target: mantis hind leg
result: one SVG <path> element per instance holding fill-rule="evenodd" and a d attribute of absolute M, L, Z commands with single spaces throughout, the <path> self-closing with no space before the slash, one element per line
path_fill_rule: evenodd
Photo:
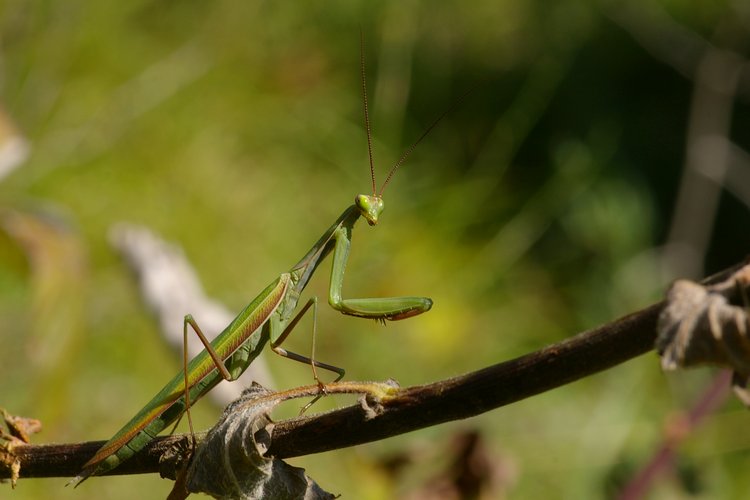
<path fill-rule="evenodd" d="M 222 361 L 192 316 L 189 314 L 184 317 L 183 330 L 183 364 L 184 384 L 185 414 L 187 414 L 188 423 L 192 438 L 193 448 L 195 444 L 194 430 L 190 410 L 189 383 L 187 370 L 188 362 L 188 324 L 192 328 L 209 354 L 222 377 L 226 380 L 231 381 L 233 379 Z M 176 422 L 172 431 L 173 433 L 181 419 L 181 416 Z"/>

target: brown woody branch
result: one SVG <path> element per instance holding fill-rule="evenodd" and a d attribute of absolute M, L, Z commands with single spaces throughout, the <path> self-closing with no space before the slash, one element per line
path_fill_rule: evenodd
<path fill-rule="evenodd" d="M 470 373 L 425 385 L 404 388 L 380 402 L 376 416 L 357 405 L 322 414 L 278 422 L 275 426 L 268 455 L 283 458 L 312 454 L 379 440 L 445 422 L 474 416 L 569 383 L 607 369 L 652 350 L 656 336 L 656 325 L 663 303 L 658 303 L 535 352 Z M 62 477 L 75 475 L 104 442 L 97 441 L 75 444 L 47 445 L 21 445 L 13 447 L 12 453 L 20 465 L 20 477 Z M 170 466 L 160 465 L 160 459 L 180 441 L 184 442 L 185 436 L 158 437 L 139 453 L 114 470 L 112 474 L 129 474 L 150 473 L 167 470 Z M 706 284 L 722 281 L 743 265 L 739 264 L 705 280 Z M 0 450 L 0 478 L 10 477 L 9 471 L 1 467 L 4 459 Z"/>

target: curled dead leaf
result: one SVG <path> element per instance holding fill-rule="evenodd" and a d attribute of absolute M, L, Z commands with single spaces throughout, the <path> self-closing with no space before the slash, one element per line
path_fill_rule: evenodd
<path fill-rule="evenodd" d="M 331 499 L 335 497 L 318 486 L 301 468 L 293 467 L 282 460 L 264 455 L 269 446 L 273 428 L 269 413 L 283 398 L 257 384 L 253 385 L 245 390 L 240 398 L 228 406 L 219 422 L 212 429 L 196 451 L 185 480 L 187 491 L 207 493 L 215 498 L 228 499 Z"/>
<path fill-rule="evenodd" d="M 745 266 L 726 280 L 714 285 L 706 286 L 687 280 L 677 280 L 667 292 L 667 304 L 659 317 L 656 347 L 661 357 L 662 368 L 666 370 L 709 364 L 731 368 L 734 372 L 733 384 L 736 393 L 745 404 L 750 406 L 750 394 L 745 388 L 750 377 L 750 318 L 748 311 L 747 290 L 750 283 L 750 266 Z"/>

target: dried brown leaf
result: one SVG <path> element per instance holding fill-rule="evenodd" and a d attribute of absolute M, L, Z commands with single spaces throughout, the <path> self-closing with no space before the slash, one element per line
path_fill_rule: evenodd
<path fill-rule="evenodd" d="M 300 468 L 291 466 L 279 459 L 266 457 L 264 453 L 268 450 L 274 424 L 268 414 L 283 398 L 255 383 L 243 392 L 241 398 L 229 405 L 220 419 L 197 450 L 185 480 L 187 490 L 191 492 L 202 492 L 221 499 L 303 499 L 307 500 L 332 499 L 333 495 L 323 490 Z"/>
<path fill-rule="evenodd" d="M 688 280 L 677 280 L 667 292 L 667 304 L 659 318 L 656 346 L 661 358 L 662 367 L 666 370 L 709 364 L 730 368 L 734 371 L 734 386 L 738 396 L 750 406 L 750 394 L 744 388 L 750 376 L 750 319 L 747 306 L 747 289 L 750 282 L 750 266 L 746 266 L 725 281 L 711 286 L 704 286 Z M 732 303 L 738 296 L 744 305 Z"/>

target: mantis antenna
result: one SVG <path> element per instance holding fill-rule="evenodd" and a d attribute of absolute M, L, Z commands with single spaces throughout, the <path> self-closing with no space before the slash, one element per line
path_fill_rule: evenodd
<path fill-rule="evenodd" d="M 362 31 L 360 29 L 360 61 L 361 77 L 363 97 L 364 115 L 368 148 L 369 162 L 372 184 L 372 192 L 374 197 L 376 194 L 376 187 L 374 166 L 373 157 L 372 139 L 368 108 L 368 102 L 366 84 L 366 75 L 364 49 L 364 36 Z"/>
<path fill-rule="evenodd" d="M 376 193 L 376 186 L 373 155 L 371 127 L 369 117 L 368 101 L 366 83 L 366 75 L 364 49 L 364 35 L 360 29 L 360 63 L 363 98 L 364 118 L 367 138 L 369 162 L 371 175 L 373 196 L 382 197 L 385 188 L 388 184 L 396 171 L 405 161 L 417 146 L 438 124 L 449 112 L 453 110 L 466 95 L 465 94 L 451 106 L 448 108 L 429 125 L 415 142 L 410 145 L 401 157 L 390 170 L 379 192 Z"/>

